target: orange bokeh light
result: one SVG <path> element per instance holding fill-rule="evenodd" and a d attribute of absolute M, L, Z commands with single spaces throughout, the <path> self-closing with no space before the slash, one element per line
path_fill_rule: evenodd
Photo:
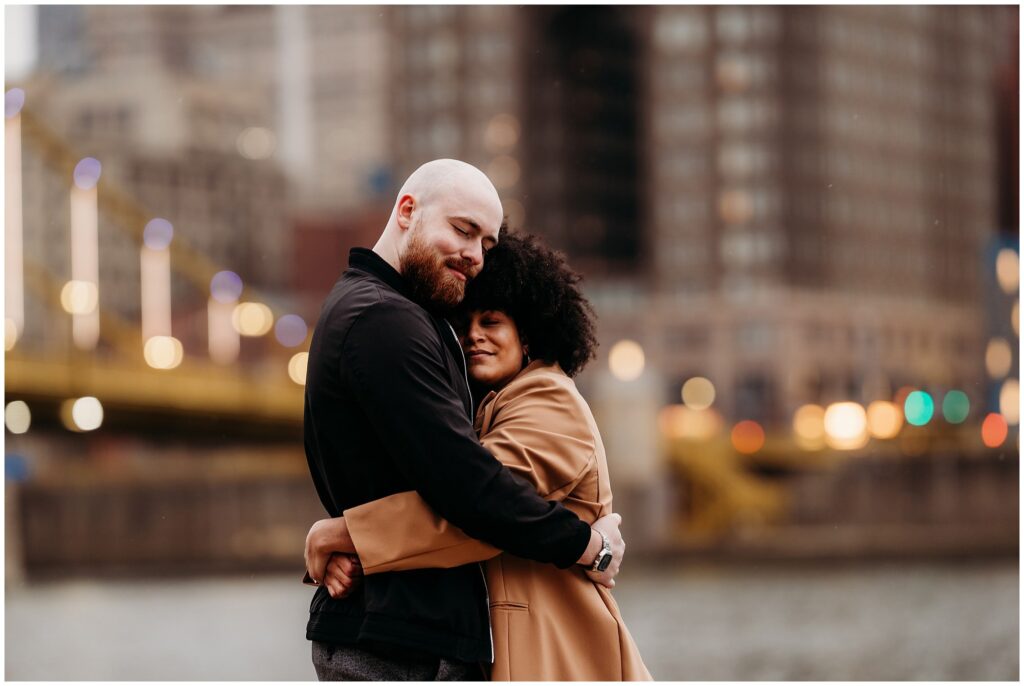
<path fill-rule="evenodd" d="M 750 454 L 755 453 L 763 447 L 765 440 L 765 434 L 763 429 L 757 422 L 750 420 L 745 420 L 736 424 L 732 429 L 731 436 L 733 446 L 739 453 Z"/>
<path fill-rule="evenodd" d="M 1005 419 L 999 413 L 990 413 L 985 419 L 982 425 L 982 440 L 986 447 L 993 448 L 999 447 L 1006 439 L 1008 432 L 1008 425 Z"/>

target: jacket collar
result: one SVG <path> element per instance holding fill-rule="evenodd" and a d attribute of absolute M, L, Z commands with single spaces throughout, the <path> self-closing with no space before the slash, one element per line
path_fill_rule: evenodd
<path fill-rule="evenodd" d="M 380 280 L 397 292 L 409 299 L 413 300 L 411 290 L 406 281 L 398 271 L 371 249 L 356 247 L 350 249 L 349 258 L 349 267 L 366 273 Z"/>
<path fill-rule="evenodd" d="M 474 418 L 474 428 L 479 436 L 489 429 L 496 405 L 496 397 L 517 380 L 541 370 L 549 371 L 556 370 L 561 373 L 561 368 L 555 363 L 549 363 L 539 359 L 533 361 L 524 368 L 504 386 L 496 391 L 492 390 L 479 402 L 477 413 Z"/>

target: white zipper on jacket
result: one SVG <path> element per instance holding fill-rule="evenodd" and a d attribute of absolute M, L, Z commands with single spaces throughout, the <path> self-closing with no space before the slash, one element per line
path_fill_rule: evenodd
<path fill-rule="evenodd" d="M 485 595 L 485 618 L 487 622 L 490 642 L 490 655 L 489 662 L 493 665 L 495 657 L 493 634 L 493 629 L 490 617 L 489 588 L 486 580 L 486 576 L 482 562 L 479 562 L 478 567 L 481 573 Z M 467 367 L 464 356 L 462 359 L 462 368 L 467 390 L 469 394 L 471 412 L 473 408 L 472 393 L 469 385 Z M 458 336 L 450 323 L 446 321 L 450 331 L 458 344 Z M 459 347 L 461 351 L 461 343 Z"/>
<path fill-rule="evenodd" d="M 469 398 L 470 412 L 474 411 L 472 396 L 472 392 L 468 380 L 467 364 L 463 354 L 461 352 L 461 344 L 459 341 L 458 336 L 454 329 L 449 322 L 445 320 L 453 336 L 457 346 L 460 351 L 461 364 L 461 368 L 464 374 L 464 379 L 466 383 L 466 387 Z"/>
<path fill-rule="evenodd" d="M 478 567 L 481 573 L 485 592 L 486 612 L 486 620 L 488 625 L 490 644 L 490 657 L 489 662 L 493 665 L 495 658 L 494 644 L 493 637 L 493 629 L 490 617 L 489 591 L 483 566 L 483 562 L 478 563 Z"/>

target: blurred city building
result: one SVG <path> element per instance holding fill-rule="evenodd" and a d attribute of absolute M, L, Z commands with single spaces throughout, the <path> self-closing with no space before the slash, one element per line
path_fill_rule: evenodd
<path fill-rule="evenodd" d="M 869 403 L 907 384 L 968 388 L 974 402 L 983 400 L 970 383 L 980 376 L 984 335 L 978 303 L 985 241 L 996 230 L 995 101 L 990 87 L 997 60 L 998 19 L 989 8 L 870 8 L 692 7 L 606 8 L 427 7 L 396 10 L 395 119 L 400 176 L 424 158 L 459 155 L 492 172 L 514 224 L 547 235 L 582 270 L 601 314 L 604 339 L 640 338 L 649 364 L 665 375 L 668 401 L 688 377 L 703 372 L 722 390 L 722 410 L 730 417 L 783 422 L 803 403 L 851 399 Z"/>
<path fill-rule="evenodd" d="M 109 502 L 105 483 L 72 469 L 25 484 L 23 533 L 30 567 L 64 564 L 84 554 L 81 545 L 56 552 L 46 546 L 88 511 L 112 565 L 161 564 L 160 554 L 221 566 L 248 554 L 292 562 L 289 546 L 313 511 L 297 507 L 263 543 L 244 520 L 262 516 L 244 504 L 264 497 L 281 520 L 305 483 L 298 432 L 307 327 L 354 245 L 372 246 L 405 175 L 429 158 L 454 157 L 476 164 L 494 181 L 512 226 L 541 234 L 569 256 L 599 314 L 600 357 L 578 379 L 601 425 L 630 541 L 654 544 L 688 533 L 709 536 L 770 522 L 821 527 L 803 545 L 848 550 L 906 546 L 905 533 L 872 544 L 861 529 L 835 538 L 831 525 L 932 527 L 910 537 L 924 546 L 1007 548 L 1016 542 L 1019 399 L 1018 78 L 1015 7 L 953 6 L 408 6 L 46 6 L 39 7 L 39 63 L 8 123 L 19 117 L 26 290 L 15 346 L 8 306 L 8 390 L 46 408 L 33 427 L 61 432 L 56 413 L 67 395 L 97 395 L 112 408 L 106 424 L 125 434 L 183 430 L 186 436 L 237 442 L 257 454 L 278 441 L 292 446 L 288 464 L 263 461 L 240 497 L 225 480 L 212 487 L 206 472 L 224 475 L 243 461 L 214 458 L 177 484 L 174 497 L 126 490 Z M 160 217 L 173 225 L 173 333 L 184 345 L 185 363 L 140 371 L 102 367 L 70 346 L 76 321 L 53 304 L 75 261 L 68 239 L 68 196 L 77 162 L 87 155 L 103 163 L 98 196 L 99 304 L 104 317 L 102 355 L 117 357 L 106 336 L 120 330 L 141 370 L 142 267 L 147 221 Z M 213 366 L 214 271 L 228 270 L 274 309 L 244 333 L 236 308 L 227 353 Z M 132 549 L 120 522 L 151 499 L 163 515 L 148 524 L 179 546 Z M 199 546 L 203 517 L 167 525 L 222 486 L 216 517 L 230 522 Z M 70 449 L 65 435 L 46 446 L 7 423 L 16 455 L 57 455 Z M 105 450 L 147 475 L 157 462 L 128 460 L 133 443 L 90 443 L 89 434 L 75 433 L 91 460 Z M 49 512 L 66 488 L 78 488 L 73 509 Z M 285 312 L 301 314 L 296 334 L 277 330 Z M 167 461 L 168 475 L 187 474 L 201 463 Z"/>

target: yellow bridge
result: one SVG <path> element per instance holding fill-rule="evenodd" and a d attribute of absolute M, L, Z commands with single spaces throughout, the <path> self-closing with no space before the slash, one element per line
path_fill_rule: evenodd
<path fill-rule="evenodd" d="M 106 406 L 140 413 L 173 416 L 186 414 L 296 430 L 301 422 L 303 387 L 292 377 L 305 378 L 302 364 L 289 375 L 289 356 L 296 352 L 283 349 L 243 363 L 219 364 L 210 360 L 187 355 L 172 370 L 150 367 L 143 356 L 144 342 L 141 326 L 104 307 L 101 298 L 98 304 L 101 340 L 106 344 L 102 350 L 79 350 L 69 344 L 64 349 L 47 340 L 43 350 L 30 350 L 28 341 L 13 340 L 10 320 L 7 324 L 5 388 L 7 396 L 51 403 L 82 396 L 95 396 Z M 7 120 L 8 170 L 20 175 L 20 146 L 30 149 L 57 178 L 70 179 L 81 155 L 25 108 Z M 96 187 L 105 218 L 141 249 L 144 227 L 155 215 L 115 183 L 105 179 Z M 29 316 L 70 316 L 62 306 L 61 295 L 66 279 L 29 260 L 21 261 L 24 288 L 48 305 L 49 313 L 31 312 Z M 178 237 L 169 246 L 171 268 L 202 292 L 207 292 L 213 276 L 222 269 Z M 248 285 L 242 290 L 239 300 L 262 300 Z M 8 202 L 20 202 L 21 198 L 8 198 Z M 19 136 L 12 147 L 11 135 Z"/>

